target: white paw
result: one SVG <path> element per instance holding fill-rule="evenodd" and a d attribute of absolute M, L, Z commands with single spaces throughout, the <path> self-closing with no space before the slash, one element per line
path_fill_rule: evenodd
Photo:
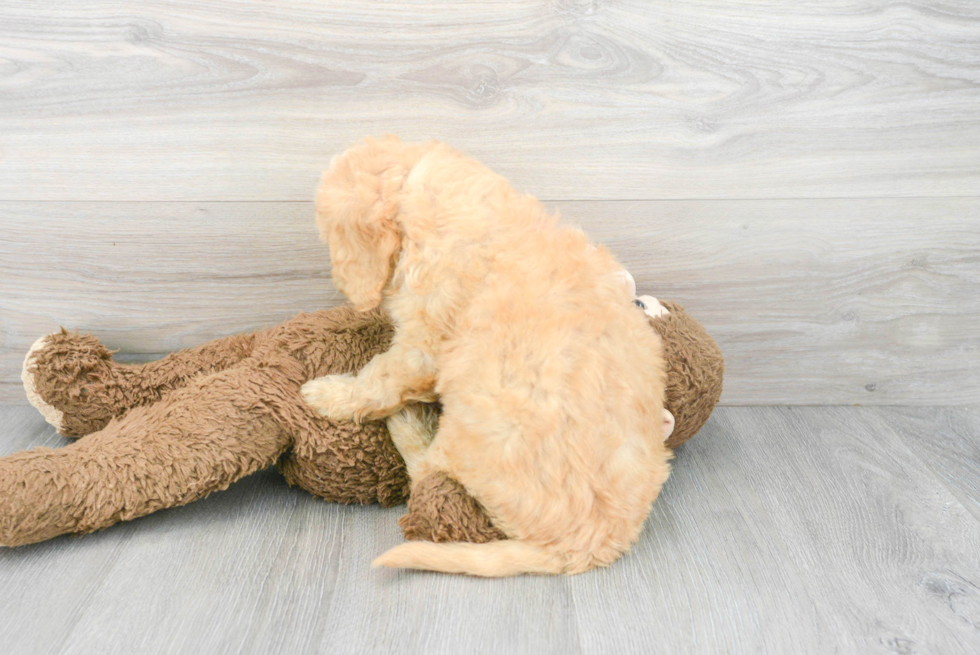
<path fill-rule="evenodd" d="M 648 316 L 655 318 L 664 316 L 670 313 L 654 296 L 645 295 L 637 298 L 637 299 L 642 305 L 641 307 Z"/>
<path fill-rule="evenodd" d="M 63 412 L 57 409 L 44 401 L 38 392 L 34 380 L 34 373 L 37 368 L 33 355 L 47 344 L 48 336 L 37 339 L 29 350 L 24 359 L 21 377 L 27 398 L 30 404 L 39 411 L 47 422 L 60 432 L 63 425 Z"/>
<path fill-rule="evenodd" d="M 355 379 L 352 375 L 328 375 L 307 382 L 301 388 L 301 394 L 306 403 L 320 414 L 334 420 L 349 420 L 354 419 L 359 408 L 354 402 L 354 394 L 353 390 Z"/>

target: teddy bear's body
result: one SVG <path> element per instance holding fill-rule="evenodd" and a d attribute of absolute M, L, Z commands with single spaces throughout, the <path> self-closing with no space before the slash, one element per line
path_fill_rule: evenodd
<path fill-rule="evenodd" d="M 354 373 L 389 346 L 394 328 L 381 312 L 360 313 L 347 306 L 298 316 L 268 330 L 221 339 L 144 365 L 128 366 L 112 362 L 110 351 L 94 338 L 61 331 L 39 340 L 25 359 L 24 382 L 29 399 L 63 435 L 80 439 L 62 449 L 39 448 L 0 458 L 0 545 L 13 546 L 41 541 L 64 533 L 84 533 L 198 499 L 251 473 L 277 463 L 287 481 L 327 500 L 345 503 L 379 503 L 388 507 L 403 502 L 409 494 L 408 475 L 383 422 L 335 422 L 318 415 L 303 402 L 298 391 L 305 382 L 322 375 Z M 723 363 L 717 344 L 678 304 L 664 303 L 671 313 L 649 321 L 661 335 L 668 372 L 665 406 L 677 419 L 667 445 L 674 448 L 697 432 L 720 397 Z M 460 484 L 444 475 L 416 481 L 407 514 L 400 521 L 407 538 L 440 541 L 485 541 L 507 537 Z"/>

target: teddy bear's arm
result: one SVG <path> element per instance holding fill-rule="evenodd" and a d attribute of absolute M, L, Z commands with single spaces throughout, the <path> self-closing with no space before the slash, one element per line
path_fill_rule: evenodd
<path fill-rule="evenodd" d="M 70 437 L 80 437 L 101 429 L 114 417 L 120 416 L 134 407 L 157 401 L 166 392 L 185 385 L 195 377 L 224 370 L 238 363 L 252 352 L 256 334 L 234 335 L 209 342 L 196 347 L 173 353 L 159 360 L 141 364 L 121 364 L 112 360 L 112 352 L 95 337 L 62 330 L 37 340 L 24 359 L 22 379 L 28 399 L 62 435 Z"/>

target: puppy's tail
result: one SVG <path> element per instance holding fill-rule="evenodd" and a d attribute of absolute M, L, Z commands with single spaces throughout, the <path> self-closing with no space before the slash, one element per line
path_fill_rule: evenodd
<path fill-rule="evenodd" d="M 479 544 L 465 542 L 447 543 L 437 543 L 418 541 L 404 543 L 389 550 L 376 559 L 372 565 L 376 567 L 405 568 L 464 574 L 485 577 L 504 577 L 528 573 L 553 574 L 568 572 L 568 567 L 563 557 L 543 547 L 519 540 L 500 540 Z"/>

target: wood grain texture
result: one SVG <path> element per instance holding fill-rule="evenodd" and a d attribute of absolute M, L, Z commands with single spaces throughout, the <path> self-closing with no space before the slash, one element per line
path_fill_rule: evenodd
<path fill-rule="evenodd" d="M 704 431 L 679 452 L 672 475 L 632 556 L 590 577 L 572 578 L 573 597 L 586 652 L 644 653 L 654 644 L 662 652 L 844 653 L 871 652 L 971 653 L 980 645 L 980 524 L 903 443 L 899 436 L 876 420 L 878 408 L 724 408 L 717 410 Z M 610 598 L 625 599 L 612 613 L 603 608 Z M 618 590 L 606 597 L 595 590 Z"/>
<path fill-rule="evenodd" d="M 980 185 L 980 5 L 970 0 L 861 0 L 785 2 L 762 0 L 505 1 L 472 3 L 397 0 L 389 2 L 281 0 L 79 2 L 54 4 L 9 0 L 0 9 L 0 200 L 307 200 L 319 171 L 334 153 L 361 136 L 391 131 L 410 139 L 438 137 L 472 153 L 538 197 L 554 199 L 623 199 L 976 195 Z"/>
<path fill-rule="evenodd" d="M 0 553 L 0 643 L 15 653 L 254 653 L 287 652 L 370 653 L 868 653 L 885 652 L 965 654 L 980 650 L 980 524 L 910 445 L 939 412 L 948 425 L 973 425 L 971 410 L 918 408 L 897 411 L 886 408 L 719 408 L 700 434 L 679 451 L 672 474 L 634 551 L 609 568 L 569 578 L 533 577 L 493 580 L 369 569 L 371 557 L 402 540 L 395 521 L 404 509 L 332 506 L 288 487 L 272 472 L 260 473 L 202 501 L 79 538 L 64 538 Z M 51 444 L 51 431 L 31 408 L 0 407 L 0 456 L 36 441 Z M 975 451 L 977 432 L 960 435 Z"/>
<path fill-rule="evenodd" d="M 961 503 L 980 521 L 980 407 L 916 409 L 895 407 L 876 413 L 877 418 L 900 434 L 908 447 L 918 455 L 954 494 Z"/>
<path fill-rule="evenodd" d="M 34 339 L 62 327 L 94 332 L 120 354 L 152 358 L 227 334 L 270 326 L 304 310 L 321 309 L 343 301 L 329 281 L 329 251 L 318 240 L 310 203 L 0 203 L 0 321 L 3 401 L 10 398 L 23 402 L 23 391 L 18 392 L 20 363 Z"/>
<path fill-rule="evenodd" d="M 95 548 L 86 546 L 84 541 L 63 539 L 40 544 L 35 548 L 18 551 L 0 548 L 0 625 L 0 643 L 12 652 L 34 653 L 53 652 L 61 648 L 71 631 L 88 608 L 91 598 L 106 580 L 126 547 L 129 531 L 133 526 L 123 525 L 112 539 Z M 65 446 L 71 441 L 60 436 L 30 407 L 0 407 L 0 456 L 39 446 L 53 448 Z"/>
<path fill-rule="evenodd" d="M 567 221 L 584 227 L 596 240 L 607 244 L 636 278 L 641 291 L 681 302 L 719 341 L 727 360 L 724 404 L 950 404 L 980 402 L 980 210 L 980 198 L 942 199 L 891 199 L 728 201 L 555 202 Z M 155 357 L 223 335 L 273 324 L 303 310 L 316 310 L 342 301 L 329 280 L 328 250 L 317 241 L 310 203 L 10 203 L 0 205 L 0 402 L 25 402 L 19 376 L 22 357 L 36 338 L 62 326 L 94 332 L 124 356 Z"/>

